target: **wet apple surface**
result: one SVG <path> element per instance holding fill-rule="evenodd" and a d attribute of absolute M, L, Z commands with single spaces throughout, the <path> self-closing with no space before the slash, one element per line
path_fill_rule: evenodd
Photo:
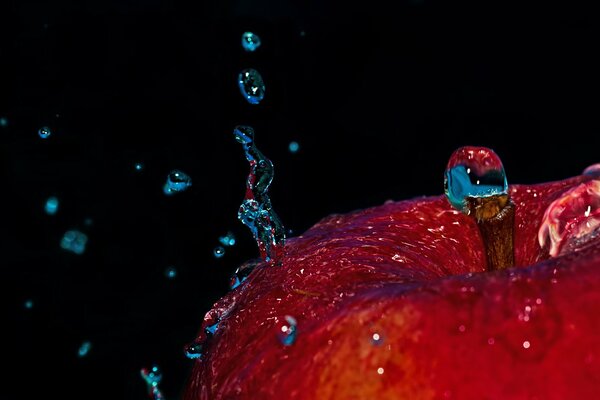
<path fill-rule="evenodd" d="M 485 248 L 475 219 L 455 209 L 444 196 L 394 202 L 344 215 L 331 215 L 298 237 L 288 239 L 281 267 L 262 263 L 208 312 L 196 343 L 201 346 L 184 399 L 436 399 L 440 398 L 539 399 L 594 398 L 599 389 L 600 309 L 600 241 L 592 228 L 583 233 L 572 227 L 585 225 L 578 211 L 582 206 L 582 196 L 572 196 L 577 190 L 588 195 L 587 217 L 594 218 L 598 202 L 593 191 L 598 178 L 593 173 L 558 182 L 527 186 L 514 184 L 507 189 L 514 206 L 514 268 L 488 272 Z M 553 254 L 550 233 L 554 228 L 565 234 L 558 238 L 568 244 L 559 255 Z M 562 212 L 549 222 L 546 213 L 560 205 Z M 281 330 L 294 333 L 281 339 Z M 296 325 L 291 328 L 289 316 Z"/>

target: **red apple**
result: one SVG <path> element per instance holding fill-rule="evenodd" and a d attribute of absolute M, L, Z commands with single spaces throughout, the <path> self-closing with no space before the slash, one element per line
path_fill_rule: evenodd
<path fill-rule="evenodd" d="M 514 206 L 514 268 L 486 272 L 486 253 L 477 224 L 472 217 L 455 210 L 443 196 L 394 202 L 344 215 L 330 215 L 300 236 L 288 240 L 282 267 L 259 264 L 245 282 L 216 303 L 208 314 L 201 331 L 203 355 L 195 363 L 185 396 L 186 400 L 215 399 L 591 399 L 600 396 L 600 184 L 597 168 L 587 174 L 560 182 L 528 186 L 512 185 L 508 190 Z M 291 323 L 288 315 L 298 322 L 291 336 L 280 328 Z M 214 336 L 204 331 L 216 321 L 220 321 Z"/>

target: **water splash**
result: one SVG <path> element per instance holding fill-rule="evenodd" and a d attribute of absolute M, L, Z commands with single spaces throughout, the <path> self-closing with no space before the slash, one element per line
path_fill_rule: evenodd
<path fill-rule="evenodd" d="M 242 34 L 241 43 L 243 49 L 249 52 L 253 52 L 260 47 L 261 43 L 261 40 L 259 36 L 251 32 L 245 32 Z"/>
<path fill-rule="evenodd" d="M 269 187 L 273 179 L 274 169 L 272 162 L 259 151 L 254 142 L 254 129 L 248 126 L 237 126 L 234 130 L 234 135 L 237 141 L 243 146 L 246 158 L 250 165 L 250 172 L 247 179 L 245 198 L 238 211 L 238 219 L 250 229 L 257 243 L 262 259 L 275 264 L 281 264 L 285 242 L 285 229 L 272 207 L 268 192 Z"/>
<path fill-rule="evenodd" d="M 166 182 L 163 188 L 163 192 L 167 195 L 173 195 L 171 194 L 182 192 L 188 189 L 192 184 L 192 180 L 190 176 L 183 172 L 179 170 L 172 170 L 169 174 Z"/>
<path fill-rule="evenodd" d="M 89 352 L 92 346 L 91 342 L 89 341 L 84 341 L 81 345 L 78 350 L 78 357 L 82 358 L 88 355 Z"/>
<path fill-rule="evenodd" d="M 45 139 L 46 139 L 50 137 L 52 133 L 49 127 L 44 126 L 38 130 L 38 134 L 40 138 Z"/>
<path fill-rule="evenodd" d="M 277 326 L 277 335 L 279 340 L 283 345 L 288 346 L 292 345 L 296 341 L 297 333 L 297 322 L 295 318 L 291 316 L 286 315 L 283 320 Z"/>
<path fill-rule="evenodd" d="M 259 104 L 264 98 L 266 88 L 262 77 L 258 71 L 251 69 L 246 69 L 241 72 L 238 77 L 238 85 L 242 95 L 250 104 Z"/>
<path fill-rule="evenodd" d="M 162 393 L 158 387 L 159 384 L 162 379 L 162 374 L 158 366 L 156 365 L 149 369 L 145 368 L 140 369 L 140 373 L 147 385 L 150 398 L 154 400 L 164 400 Z"/>
<path fill-rule="evenodd" d="M 83 254 L 85 251 L 88 239 L 87 235 L 78 230 L 68 230 L 63 236 L 60 243 L 61 248 L 79 255 Z"/>
<path fill-rule="evenodd" d="M 235 235 L 231 232 L 228 232 L 226 235 L 219 237 L 219 241 L 223 246 L 230 247 L 235 245 L 236 241 Z"/>
<path fill-rule="evenodd" d="M 58 198 L 54 197 L 49 197 L 46 202 L 44 208 L 45 212 L 49 215 L 54 215 L 58 212 L 59 202 Z"/>

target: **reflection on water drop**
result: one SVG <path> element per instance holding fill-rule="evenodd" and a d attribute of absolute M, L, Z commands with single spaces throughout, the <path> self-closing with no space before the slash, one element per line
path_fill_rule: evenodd
<path fill-rule="evenodd" d="M 78 350 L 78 357 L 83 358 L 81 357 L 85 357 L 88 354 L 90 350 L 92 345 L 90 341 L 84 341 L 81 345 Z"/>
<path fill-rule="evenodd" d="M 243 145 L 246 158 L 250 165 L 250 171 L 246 183 L 246 194 L 238 212 L 238 219 L 250 229 L 257 244 L 263 260 L 279 264 L 283 255 L 285 240 L 285 230 L 279 218 L 272 207 L 268 191 L 274 175 L 274 167 L 271 161 L 262 154 L 255 144 L 254 139 L 254 132 L 252 128 L 247 126 L 237 126 L 234 130 L 234 135 L 237 141 Z"/>
<path fill-rule="evenodd" d="M 232 290 L 236 288 L 242 284 L 256 267 L 260 262 L 260 260 L 251 260 L 241 265 L 239 268 L 237 268 L 234 274 L 230 280 L 230 289 Z"/>
<path fill-rule="evenodd" d="M 463 147 L 455 151 L 450 158 L 445 172 L 444 185 L 445 194 L 453 207 L 463 212 L 467 212 L 466 198 L 487 197 L 497 195 L 505 195 L 508 191 L 508 186 L 506 177 L 502 163 L 499 157 L 490 149 L 479 147 Z"/>
<path fill-rule="evenodd" d="M 174 170 L 169 173 L 166 183 L 163 188 L 163 192 L 167 195 L 169 195 L 187 190 L 192 184 L 192 180 L 190 176 L 183 172 L 179 170 Z"/>
<path fill-rule="evenodd" d="M 254 52 L 261 44 L 261 40 L 259 36 L 251 32 L 243 32 L 241 42 L 243 49 L 249 52 Z"/>
<path fill-rule="evenodd" d="M 176 277 L 177 273 L 177 271 L 175 267 L 171 266 L 169 267 L 167 267 L 165 271 L 165 276 L 169 279 L 173 279 Z"/>
<path fill-rule="evenodd" d="M 265 84 L 259 72 L 250 68 L 251 69 L 246 69 L 241 72 L 238 77 L 238 86 L 243 97 L 251 104 L 259 104 L 264 99 L 265 93 Z"/>
<path fill-rule="evenodd" d="M 85 252 L 86 246 L 88 239 L 87 235 L 83 233 L 78 230 L 68 230 L 63 236 L 60 243 L 61 248 L 79 255 L 83 254 Z"/>
<path fill-rule="evenodd" d="M 374 345 L 380 345 L 383 343 L 383 339 L 380 334 L 376 332 L 377 333 L 373 333 L 371 337 L 371 343 Z"/>
<path fill-rule="evenodd" d="M 58 210 L 59 205 L 59 201 L 58 198 L 54 197 L 49 197 L 46 202 L 44 208 L 45 212 L 49 215 L 55 215 Z"/>
<path fill-rule="evenodd" d="M 46 127 L 43 127 L 38 130 L 38 134 L 40 138 L 45 139 L 49 138 L 50 137 L 52 132 L 51 132 L 50 128 Z"/>
<path fill-rule="evenodd" d="M 291 142 L 290 142 L 288 147 L 290 152 L 293 153 L 294 153 L 298 152 L 299 148 L 300 147 L 298 142 L 294 141 L 293 141 Z"/>
<path fill-rule="evenodd" d="M 225 254 L 225 248 L 221 246 L 216 246 L 218 247 L 214 248 L 213 253 L 214 257 L 218 259 L 218 258 L 222 258 Z"/>
<path fill-rule="evenodd" d="M 296 341 L 297 333 L 297 322 L 295 318 L 291 316 L 286 315 L 283 320 L 278 323 L 277 328 L 277 336 L 280 342 L 284 345 L 288 346 L 292 345 Z"/>
<path fill-rule="evenodd" d="M 233 233 L 232 232 L 228 232 L 226 235 L 219 237 L 219 242 L 224 246 L 230 247 L 235 245 L 236 241 L 236 239 Z"/>
<path fill-rule="evenodd" d="M 198 359 L 202 357 L 203 355 L 203 345 L 201 341 L 193 341 L 193 342 L 187 345 L 186 345 L 184 350 L 185 354 L 188 359 Z"/>
<path fill-rule="evenodd" d="M 147 385 L 149 396 L 154 400 L 164 400 L 164 397 L 158 387 L 159 384 L 162 379 L 162 374 L 158 366 L 156 365 L 149 369 L 145 368 L 141 369 L 140 373 Z"/>

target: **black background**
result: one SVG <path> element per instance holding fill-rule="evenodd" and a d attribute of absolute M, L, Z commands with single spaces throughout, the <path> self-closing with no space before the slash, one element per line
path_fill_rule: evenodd
<path fill-rule="evenodd" d="M 32 399 L 42 391 L 54 398 L 144 399 L 147 393 L 138 369 L 156 362 L 164 371 L 162 390 L 168 399 L 179 398 L 192 363 L 182 355 L 183 345 L 194 337 L 209 306 L 227 291 L 228 277 L 240 262 L 258 255 L 249 232 L 235 219 L 249 167 L 231 132 L 236 123 L 255 126 L 257 146 L 275 163 L 276 175 L 271 191 L 272 202 L 287 228 L 299 234 L 324 216 L 425 194 L 441 194 L 444 165 L 453 149 L 468 144 L 491 146 L 502 157 L 510 182 L 531 183 L 565 178 L 600 160 L 598 109 L 598 24 L 593 13 L 583 10 L 514 7 L 491 2 L 485 7 L 463 3 L 410 1 L 355 4 L 317 1 L 244 1 L 182 2 L 121 0 L 33 2 L 12 0 L 1 14 L 0 79 L 0 113 L 9 123 L 0 130 L 2 204 L 0 252 L 3 317 L 2 364 L 7 370 L 0 391 L 2 399 Z M 252 66 L 261 72 L 268 87 L 261 105 L 246 104 L 235 84 L 238 72 Z M 177 167 L 192 176 L 193 184 L 189 191 L 168 197 L 161 192 L 167 173 Z M 79 257 L 58 246 L 62 233 L 74 227 L 90 235 L 86 252 Z M 221 260 L 211 255 L 219 237 L 231 229 L 239 241 Z M 254 54 L 242 51 L 240 35 L 248 30 L 258 33 L 264 43 Z M 45 215 L 43 204 L 52 195 L 61 199 L 58 214 Z M 77 348 L 86 339 L 93 345 L 86 358 L 77 358 Z M 47 141 L 38 138 L 37 129 L 48 125 L 54 133 Z M 164 269 L 173 264 L 179 273 L 173 281 L 165 278 Z M 300 152 L 291 155 L 286 146 L 293 140 L 300 142 Z M 35 302 L 31 311 L 22 306 L 28 298 Z M 146 169 L 136 173 L 134 163 L 143 162 Z"/>

